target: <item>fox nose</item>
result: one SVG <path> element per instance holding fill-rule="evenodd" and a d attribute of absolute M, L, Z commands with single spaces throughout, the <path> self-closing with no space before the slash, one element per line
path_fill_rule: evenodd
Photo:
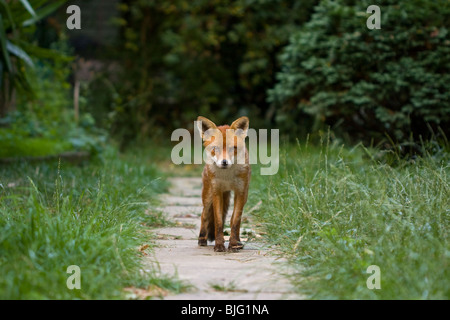
<path fill-rule="evenodd" d="M 227 160 L 222 160 L 222 166 L 227 166 L 228 164 Z"/>

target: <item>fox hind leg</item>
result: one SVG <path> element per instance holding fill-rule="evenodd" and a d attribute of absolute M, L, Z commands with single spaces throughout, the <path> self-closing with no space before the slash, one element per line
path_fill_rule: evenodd
<path fill-rule="evenodd" d="M 208 210 L 207 229 L 207 239 L 210 241 L 214 241 L 215 239 L 215 231 L 214 212 L 213 205 L 211 205 Z"/>
<path fill-rule="evenodd" d="M 229 191 L 227 191 L 223 193 L 223 208 L 222 213 L 223 211 L 222 218 L 222 224 L 225 225 L 225 222 L 229 207 L 230 202 L 231 192 Z"/>

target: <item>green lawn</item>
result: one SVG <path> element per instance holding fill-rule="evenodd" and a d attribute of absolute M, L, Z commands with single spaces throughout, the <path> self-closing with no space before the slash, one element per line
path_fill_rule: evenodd
<path fill-rule="evenodd" d="M 129 287 L 147 288 L 151 284 L 167 290 L 179 290 L 183 287 L 178 281 L 160 276 L 155 269 L 142 273 L 143 256 L 151 250 L 152 237 L 148 227 L 164 224 L 164 219 L 158 214 L 147 215 L 146 211 L 159 193 L 165 191 L 166 183 L 152 161 L 151 154 L 145 152 L 129 153 L 121 156 L 111 148 L 102 154 L 103 161 L 95 160 L 88 164 L 76 166 L 56 161 L 34 164 L 20 163 L 0 167 L 0 275 L 0 299 L 111 299 L 128 297 L 122 288 Z M 67 266 L 79 265 L 81 274 L 81 289 L 69 290 L 66 284 L 68 277 Z M 144 244 L 151 246 L 142 253 L 137 249 Z"/>
<path fill-rule="evenodd" d="M 450 299 L 450 280 L 449 263 L 450 251 L 448 235 L 450 211 L 450 177 L 449 154 L 442 151 L 435 155 L 418 158 L 413 161 L 397 160 L 393 166 L 374 159 L 379 152 L 361 147 L 348 148 L 333 144 L 323 143 L 321 147 L 314 147 L 305 143 L 300 143 L 296 146 L 285 146 L 281 148 L 280 170 L 276 176 L 259 176 L 259 170 L 253 170 L 248 209 L 262 199 L 263 204 L 255 215 L 267 237 L 289 260 L 295 271 L 290 277 L 300 292 L 314 299 Z M 381 289 L 368 289 L 366 282 L 370 275 L 366 270 L 371 264 L 380 267 Z"/>

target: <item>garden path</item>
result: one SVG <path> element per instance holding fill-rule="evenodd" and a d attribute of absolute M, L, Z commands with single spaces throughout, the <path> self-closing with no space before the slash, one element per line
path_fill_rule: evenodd
<path fill-rule="evenodd" d="M 275 251 L 256 234 L 254 225 L 245 213 L 255 208 L 244 210 L 244 217 L 241 229 L 241 239 L 245 244 L 244 248 L 236 253 L 216 253 L 213 249 L 213 242 L 204 247 L 197 246 L 197 238 L 200 227 L 200 217 L 202 209 L 201 200 L 201 178 L 176 177 L 169 179 L 171 186 L 168 193 L 162 196 L 163 205 L 160 209 L 166 214 L 168 219 L 175 222 L 175 226 L 160 228 L 152 231 L 157 234 L 157 245 L 153 256 L 149 258 L 153 264 L 157 264 L 163 274 L 177 275 L 179 279 L 188 283 L 192 288 L 184 293 L 164 296 L 164 299 L 197 300 L 212 300 L 221 299 L 225 300 L 292 299 L 302 299 L 295 294 L 288 280 L 281 274 L 288 272 L 286 265 L 275 253 Z M 228 224 L 232 212 L 228 212 L 227 219 Z"/>

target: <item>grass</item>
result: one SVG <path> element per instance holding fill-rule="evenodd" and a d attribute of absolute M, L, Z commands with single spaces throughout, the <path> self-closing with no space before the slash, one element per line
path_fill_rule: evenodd
<path fill-rule="evenodd" d="M 71 151 L 73 148 L 71 144 L 65 141 L 61 141 L 52 139 L 42 138 L 35 138 L 25 137 L 21 139 L 13 139 L 2 141 L 2 146 L 0 149 L 0 158 L 16 157 L 25 156 L 44 156 L 56 154 L 61 153 L 67 151 Z"/>
<path fill-rule="evenodd" d="M 249 291 L 245 289 L 239 289 L 239 286 L 233 281 L 231 281 L 227 283 L 210 283 L 209 286 L 214 290 L 220 292 L 243 292 L 245 293 Z"/>
<path fill-rule="evenodd" d="M 155 287 L 176 292 L 183 289 L 183 285 L 176 280 L 161 276 L 155 267 L 143 272 L 143 259 L 146 253 L 139 250 L 146 243 L 151 251 L 153 237 L 147 226 L 164 225 L 166 220 L 159 214 L 146 214 L 149 205 L 155 203 L 156 195 L 166 189 L 166 183 L 153 163 L 148 152 L 141 152 L 136 156 L 131 154 L 121 155 L 109 148 L 104 154 L 104 160 L 80 166 L 73 166 L 55 161 L 32 165 L 22 162 L 0 168 L 0 274 L 0 299 L 119 299 L 127 297 L 124 288 L 142 288 Z M 66 285 L 69 275 L 66 268 L 71 265 L 78 265 L 81 271 L 81 289 L 69 290 Z"/>
<path fill-rule="evenodd" d="M 305 294 L 313 299 L 450 299 L 450 281 L 449 262 L 450 252 L 448 235 L 450 210 L 449 154 L 443 151 L 435 156 L 428 155 L 409 161 L 397 159 L 395 167 L 377 160 L 376 150 L 368 150 L 361 146 L 349 148 L 324 141 L 318 148 L 307 143 L 281 147 L 280 170 L 276 176 L 259 176 L 259 170 L 253 171 L 248 208 L 262 199 L 263 204 L 254 214 L 272 243 L 277 244 L 282 253 L 295 268 L 296 273 L 288 275 L 300 293 Z M 368 289 L 366 282 L 370 275 L 366 269 L 373 264 L 380 267 L 381 289 Z"/>

